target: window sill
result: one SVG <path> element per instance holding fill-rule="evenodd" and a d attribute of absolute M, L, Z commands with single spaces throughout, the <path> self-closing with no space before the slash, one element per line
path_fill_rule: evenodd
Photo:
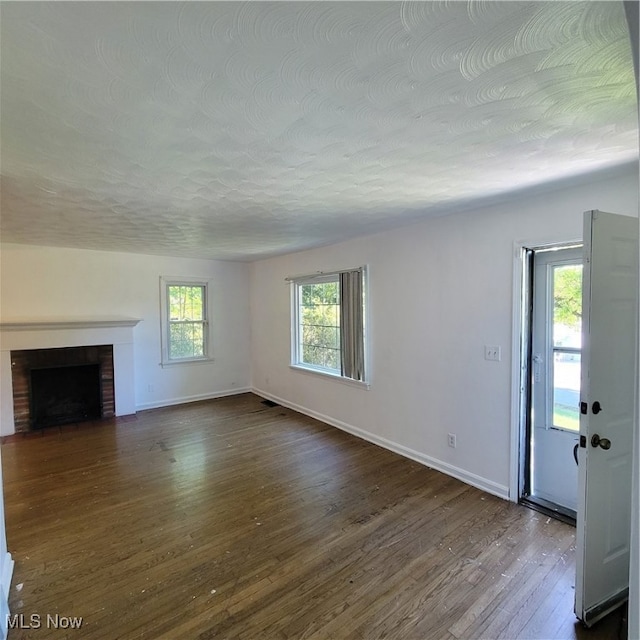
<path fill-rule="evenodd" d="M 366 381 L 360 381 L 344 377 L 339 374 L 331 373 L 331 372 L 306 366 L 299 364 L 289 364 L 290 368 L 303 373 L 328 378 L 340 383 L 364 389 L 369 390 L 371 386 L 370 382 Z"/>
<path fill-rule="evenodd" d="M 160 366 L 164 368 L 167 367 L 169 368 L 181 365 L 197 365 L 208 364 L 212 363 L 215 359 L 207 357 L 208 358 L 200 358 L 177 360 L 168 360 L 160 362 Z"/>

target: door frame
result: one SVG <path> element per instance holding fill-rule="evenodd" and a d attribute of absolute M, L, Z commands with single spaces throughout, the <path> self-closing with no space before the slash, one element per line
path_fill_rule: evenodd
<path fill-rule="evenodd" d="M 527 294 L 532 276 L 528 257 L 531 251 L 582 244 L 582 236 L 557 236 L 553 238 L 539 238 L 513 242 L 512 311 L 511 416 L 509 500 L 516 503 L 520 502 L 521 489 L 524 485 L 525 461 L 526 429 L 523 429 L 523 423 L 527 418 L 529 385 L 526 379 L 530 345 L 524 321 L 528 305 Z"/>

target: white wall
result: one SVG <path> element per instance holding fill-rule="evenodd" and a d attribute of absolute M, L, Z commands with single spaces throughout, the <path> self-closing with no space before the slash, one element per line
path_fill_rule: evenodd
<path fill-rule="evenodd" d="M 1 299 L 0 318 L 5 321 L 15 319 L 33 320 L 60 317 L 102 318 L 116 316 L 134 317 L 143 320 L 134 328 L 135 398 L 138 409 L 227 394 L 248 389 L 250 381 L 249 269 L 247 264 L 238 263 L 8 244 L 3 244 L 0 250 L 0 289 Z M 211 363 L 161 366 L 159 276 L 187 276 L 211 279 L 213 306 L 211 317 L 213 334 L 212 354 L 214 359 Z"/>
<path fill-rule="evenodd" d="M 332 246 L 253 263 L 251 267 L 252 385 L 259 393 L 396 450 L 503 497 L 509 495 L 510 463 L 514 244 L 522 241 L 533 244 L 581 239 L 583 210 L 595 209 L 637 216 L 638 167 L 627 167 L 611 176 L 565 189 L 519 198 L 512 202 L 453 215 Z M 288 276 L 352 267 L 363 264 L 370 265 L 371 387 L 369 391 L 290 369 L 290 291 L 284 280 Z M 484 345 L 501 345 L 502 362 L 484 361 Z M 457 449 L 447 447 L 447 433 L 457 434 Z"/>

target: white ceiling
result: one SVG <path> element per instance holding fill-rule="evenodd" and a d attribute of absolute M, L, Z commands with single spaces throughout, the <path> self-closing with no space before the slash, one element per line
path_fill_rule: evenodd
<path fill-rule="evenodd" d="M 1 232 L 3 241 L 196 257 L 249 260 L 329 243 L 469 206 L 470 202 L 636 160 L 638 141 L 635 88 L 627 24 L 621 2 L 473 2 L 2 2 Z"/>

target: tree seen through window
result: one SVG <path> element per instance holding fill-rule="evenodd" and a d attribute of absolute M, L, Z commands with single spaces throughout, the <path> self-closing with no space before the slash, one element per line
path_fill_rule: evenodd
<path fill-rule="evenodd" d="M 301 358 L 304 363 L 323 368 L 337 371 L 341 370 L 340 347 L 340 323 L 339 286 L 337 279 L 335 281 L 300 285 L 300 342 Z"/>
<path fill-rule="evenodd" d="M 169 311 L 169 356 L 170 360 L 205 357 L 205 287 L 200 285 L 167 285 L 167 292 Z"/>

